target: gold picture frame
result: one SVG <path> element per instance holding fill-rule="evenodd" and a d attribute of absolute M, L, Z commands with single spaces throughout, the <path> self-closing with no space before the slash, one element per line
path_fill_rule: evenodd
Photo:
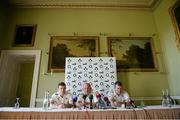
<path fill-rule="evenodd" d="M 99 37 L 95 36 L 51 36 L 50 41 L 49 57 L 48 66 L 48 72 L 52 71 L 53 69 L 53 72 L 59 72 L 64 71 L 65 67 L 65 58 L 68 57 L 94 57 L 99 56 Z"/>
<path fill-rule="evenodd" d="M 178 0 L 177 0 L 173 6 L 169 8 L 169 12 L 171 17 L 174 29 L 176 37 L 176 44 L 180 51 L 180 11 L 179 13 L 180 9 L 180 1 Z"/>
<path fill-rule="evenodd" d="M 135 71 L 144 71 L 142 72 L 149 71 L 157 71 L 157 63 L 156 61 L 154 47 L 152 37 L 107 37 L 108 47 L 108 52 L 109 56 L 113 57 L 117 57 L 116 58 L 117 71 L 124 71 L 128 72 Z"/>
<path fill-rule="evenodd" d="M 13 45 L 15 47 L 30 47 L 34 46 L 35 37 L 37 26 L 36 24 L 17 24 L 16 26 L 14 38 Z"/>

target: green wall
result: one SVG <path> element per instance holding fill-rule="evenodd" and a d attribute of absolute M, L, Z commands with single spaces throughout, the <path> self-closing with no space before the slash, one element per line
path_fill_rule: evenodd
<path fill-rule="evenodd" d="M 19 83 L 18 84 L 17 97 L 20 97 L 20 106 L 23 107 L 29 107 L 30 103 L 31 91 L 33 76 L 34 68 L 34 63 L 22 63 L 20 69 Z"/>
<path fill-rule="evenodd" d="M 8 5 L 6 0 L 1 0 L 0 9 L 0 51 L 3 47 L 3 43 L 2 42 L 6 41 L 4 39 L 4 35 L 5 31 L 4 30 L 6 26 L 7 15 L 8 11 Z"/>
<path fill-rule="evenodd" d="M 44 92 L 46 90 L 50 91 L 50 95 L 51 94 L 56 91 L 56 86 L 59 81 L 64 81 L 64 73 L 55 73 L 51 76 L 49 75 L 43 76 L 43 70 L 47 68 L 48 62 L 48 55 L 45 53 L 49 51 L 49 46 L 50 38 L 49 34 L 53 35 L 66 36 L 66 35 L 70 36 L 74 34 L 74 32 L 80 35 L 84 35 L 88 36 L 91 35 L 100 37 L 100 52 L 107 52 L 107 46 L 106 37 L 109 36 L 128 36 L 129 33 L 136 37 L 153 37 L 155 49 L 159 71 L 157 72 L 118 72 L 118 78 L 123 82 L 125 89 L 129 92 L 131 96 L 136 97 L 143 97 L 148 96 L 152 97 L 161 95 L 161 89 L 168 88 L 167 72 L 166 67 L 164 61 L 164 57 L 162 53 L 161 45 L 163 41 L 159 34 L 157 30 L 157 26 L 154 17 L 154 13 L 151 11 L 129 10 L 93 9 L 31 9 L 25 8 L 27 9 L 12 9 L 8 24 L 6 28 L 6 40 L 7 42 L 2 45 L 7 47 L 5 49 L 35 49 L 42 50 L 41 64 L 39 77 L 38 86 L 37 98 L 43 98 Z M 15 27 L 16 24 L 37 24 L 37 29 L 34 47 L 11 47 L 12 44 Z M 100 34 L 105 32 L 106 36 Z M 103 54 L 100 56 L 109 56 Z"/>
<path fill-rule="evenodd" d="M 160 5 L 156 10 L 154 13 L 155 18 L 158 31 L 160 40 L 161 40 L 163 51 L 163 53 L 165 57 L 166 65 L 167 69 L 168 81 L 172 95 L 180 96 L 180 86 L 179 88 L 180 82 L 180 73 L 179 75 L 180 67 L 180 52 L 177 47 L 176 44 L 175 40 L 176 40 L 172 21 L 170 17 L 169 10 L 168 12 L 169 8 L 178 0 L 163 0 Z"/>

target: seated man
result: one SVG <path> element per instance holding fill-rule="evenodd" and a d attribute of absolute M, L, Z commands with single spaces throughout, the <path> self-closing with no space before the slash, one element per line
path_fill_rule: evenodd
<path fill-rule="evenodd" d="M 130 101 L 129 94 L 125 91 L 123 90 L 122 83 L 118 81 L 116 81 L 115 84 L 115 89 L 112 93 L 108 94 L 110 95 L 108 96 L 112 106 L 119 107 L 125 107 L 125 105 L 130 105 Z"/>
<path fill-rule="evenodd" d="M 86 107 L 90 108 L 91 107 L 95 107 L 97 100 L 97 99 L 93 93 L 92 95 L 92 89 L 90 84 L 88 83 L 84 83 L 83 86 L 83 93 L 79 95 L 77 101 L 76 106 L 78 107 L 82 107 L 86 108 Z"/>
<path fill-rule="evenodd" d="M 50 100 L 50 107 L 53 108 L 67 108 L 71 107 L 73 102 L 72 101 L 72 95 L 70 93 L 66 92 L 66 86 L 64 82 L 60 82 L 58 85 L 58 91 L 52 95 L 51 99 Z"/>

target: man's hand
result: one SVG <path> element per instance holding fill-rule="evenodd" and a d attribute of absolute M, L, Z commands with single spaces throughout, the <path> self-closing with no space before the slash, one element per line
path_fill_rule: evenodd
<path fill-rule="evenodd" d="M 63 103 L 59 105 L 58 108 L 65 108 L 65 104 Z"/>
<path fill-rule="evenodd" d="M 55 105 L 57 105 L 57 101 L 53 100 L 50 100 L 50 104 Z"/>

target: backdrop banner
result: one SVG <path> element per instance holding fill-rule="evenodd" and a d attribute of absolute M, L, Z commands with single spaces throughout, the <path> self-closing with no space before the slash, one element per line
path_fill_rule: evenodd
<path fill-rule="evenodd" d="M 113 90 L 114 88 L 114 83 L 117 79 L 116 65 L 116 61 L 115 57 L 66 57 L 65 72 L 65 82 L 67 86 L 67 90 L 71 90 L 69 91 L 73 94 L 71 95 L 77 95 L 81 93 L 82 93 L 82 87 L 83 83 L 90 83 L 92 87 L 94 93 L 97 91 L 103 95 L 104 96 L 105 96 L 109 93 L 108 92 Z"/>

